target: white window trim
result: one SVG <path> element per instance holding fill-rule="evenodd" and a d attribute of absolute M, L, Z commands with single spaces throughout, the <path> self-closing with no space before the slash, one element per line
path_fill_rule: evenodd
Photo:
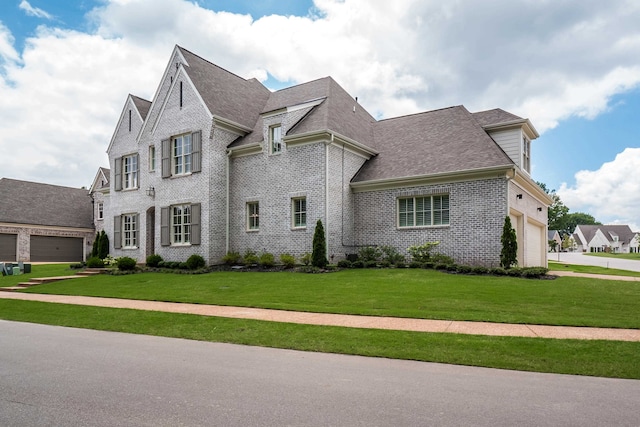
<path fill-rule="evenodd" d="M 246 202 L 246 232 L 258 232 L 260 229 L 260 207 L 258 201 Z M 251 220 L 255 217 L 257 221 L 257 226 L 254 228 L 251 227 Z M 251 206 L 257 206 L 257 213 L 252 214 Z"/>
<path fill-rule="evenodd" d="M 130 154 L 132 155 L 122 156 L 122 190 L 129 190 L 138 189 L 139 181 L 138 173 L 139 175 L 138 154 Z"/>
<path fill-rule="evenodd" d="M 522 169 L 528 173 L 530 173 L 531 169 L 531 141 L 523 134 L 522 143 Z"/>
<path fill-rule="evenodd" d="M 193 164 L 192 163 L 192 156 L 193 148 L 192 133 L 187 133 L 179 135 L 173 136 L 171 139 L 170 148 L 171 172 L 171 176 L 178 177 L 189 175 L 192 173 Z M 177 140 L 178 142 L 179 138 L 182 142 L 182 148 L 184 151 L 184 141 L 187 136 L 189 140 L 189 153 L 182 152 L 180 156 L 175 156 Z M 178 157 L 183 161 L 181 166 L 182 170 L 181 172 L 176 171 Z M 188 159 L 189 171 L 186 170 L 187 161 Z"/>
<path fill-rule="evenodd" d="M 404 196 L 397 197 L 396 202 L 396 228 L 402 230 L 414 229 L 435 228 L 450 227 L 450 213 L 451 209 L 450 204 L 450 198 L 449 194 L 434 194 L 432 195 L 426 195 Z M 440 197 L 446 195 L 449 199 L 449 208 L 445 210 L 448 211 L 448 223 L 434 224 L 434 197 Z M 428 198 L 430 202 L 431 224 L 425 225 L 416 225 L 416 208 L 417 204 L 415 200 L 419 198 Z M 409 199 L 413 199 L 413 225 L 400 225 L 400 215 L 401 214 L 400 207 L 401 200 L 406 200 Z M 440 209 L 440 211 L 445 211 L 444 209 Z"/>
<path fill-rule="evenodd" d="M 307 206 L 307 199 L 305 195 L 301 197 L 291 197 L 291 228 L 295 230 L 306 229 L 307 225 L 307 215 L 308 211 Z M 296 215 L 304 214 L 304 225 L 296 225 Z M 296 211 L 296 202 L 303 200 L 304 202 L 304 210 Z"/>
<path fill-rule="evenodd" d="M 276 155 L 282 153 L 283 149 L 282 134 L 282 127 L 280 123 L 275 125 L 269 126 L 268 132 L 269 150 L 269 154 Z M 275 129 L 280 129 L 280 137 L 278 141 L 274 140 L 274 135 Z M 276 149 L 277 146 L 277 151 Z"/>
<path fill-rule="evenodd" d="M 98 205 L 98 215 L 97 219 L 100 220 L 104 220 L 104 204 L 103 202 L 99 202 Z"/>
<path fill-rule="evenodd" d="M 150 145 L 152 146 L 149 146 L 149 172 L 155 172 L 157 168 L 156 155 L 156 148 L 154 145 Z"/>
<path fill-rule="evenodd" d="M 169 220 L 170 240 L 171 246 L 191 246 L 191 204 L 185 204 L 181 205 L 174 205 L 170 206 L 169 214 L 170 216 Z M 184 220 L 184 211 L 187 207 L 189 211 L 189 223 L 183 222 L 180 224 L 181 230 L 180 234 L 181 238 L 181 241 L 176 242 L 175 221 L 174 208 L 181 208 L 182 210 L 181 218 Z M 185 228 L 186 224 L 189 228 L 189 241 L 186 241 L 185 236 Z"/>
<path fill-rule="evenodd" d="M 123 249 L 138 249 L 138 239 L 139 237 L 137 220 L 138 214 L 123 214 L 121 217 L 122 224 L 121 225 L 121 240 L 122 238 L 121 247 Z M 131 229 L 127 231 L 127 219 L 130 219 Z M 131 237 L 127 238 L 127 233 L 131 233 Z M 127 242 L 128 238 L 131 241 Z"/>

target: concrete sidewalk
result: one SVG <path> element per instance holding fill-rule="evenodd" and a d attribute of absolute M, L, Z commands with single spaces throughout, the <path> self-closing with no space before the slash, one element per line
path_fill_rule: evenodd
<path fill-rule="evenodd" d="M 498 336 L 531 337 L 566 339 L 628 341 L 640 342 L 640 329 L 622 329 L 554 326 L 437 320 L 317 313 L 295 312 L 291 311 L 194 304 L 78 296 L 31 294 L 15 292 L 0 292 L 0 298 L 55 303 L 166 312 L 232 318 L 250 319 L 268 321 L 301 324 L 410 331 Z"/>

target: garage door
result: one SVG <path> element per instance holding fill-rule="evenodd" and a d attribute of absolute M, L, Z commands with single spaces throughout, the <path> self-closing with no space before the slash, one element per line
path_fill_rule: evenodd
<path fill-rule="evenodd" d="M 542 245 L 544 241 L 543 238 L 543 227 L 533 223 L 527 223 L 527 231 L 526 254 L 527 254 L 526 261 L 526 266 L 543 266 L 543 250 Z"/>
<path fill-rule="evenodd" d="M 0 262 L 5 262 L 9 261 L 14 262 L 17 260 L 17 234 L 0 234 Z"/>
<path fill-rule="evenodd" d="M 31 262 L 81 262 L 83 259 L 83 238 L 40 236 L 31 236 L 30 241 L 31 251 L 30 258 Z"/>

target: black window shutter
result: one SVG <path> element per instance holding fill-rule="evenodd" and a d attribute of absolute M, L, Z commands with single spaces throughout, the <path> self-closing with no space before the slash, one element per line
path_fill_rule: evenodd
<path fill-rule="evenodd" d="M 202 154 L 201 156 L 202 146 L 201 137 L 202 131 L 198 131 L 193 133 L 192 134 L 192 172 L 201 172 Z"/>

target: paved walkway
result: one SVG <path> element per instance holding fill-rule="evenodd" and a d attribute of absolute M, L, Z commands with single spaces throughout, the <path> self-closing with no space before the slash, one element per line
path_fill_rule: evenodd
<path fill-rule="evenodd" d="M 494 323 L 401 318 L 297 312 L 277 310 L 181 303 L 78 296 L 31 294 L 16 292 L 0 292 L 0 298 L 80 305 L 180 313 L 232 318 L 236 318 L 302 324 L 410 331 L 500 336 L 534 337 L 568 339 L 589 339 L 640 342 L 640 329 L 621 329 L 574 327 Z"/>

